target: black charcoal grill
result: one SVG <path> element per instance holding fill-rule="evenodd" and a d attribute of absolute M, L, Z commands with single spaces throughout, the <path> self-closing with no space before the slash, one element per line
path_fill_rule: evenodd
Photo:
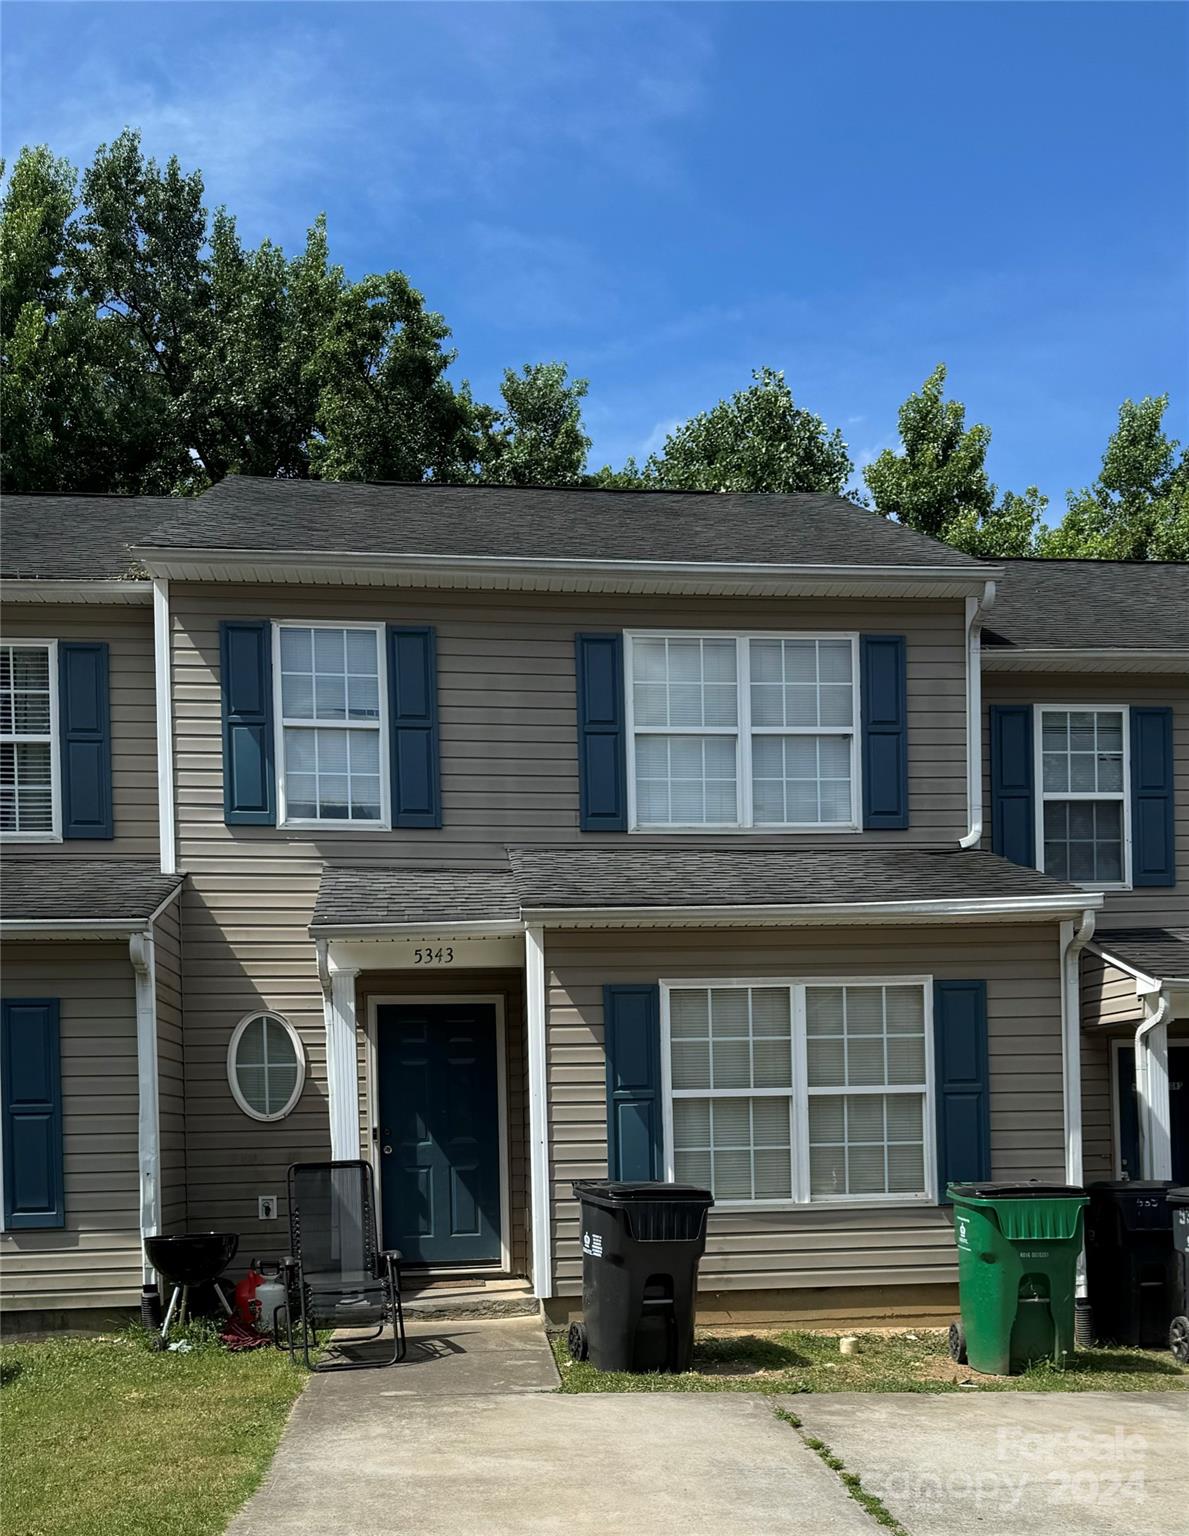
<path fill-rule="evenodd" d="M 159 1335 L 164 1343 L 175 1320 L 180 1325 L 185 1323 L 191 1287 L 210 1283 L 228 1317 L 234 1313 L 218 1279 L 238 1250 L 238 1233 L 206 1232 L 166 1236 L 153 1236 L 145 1239 L 146 1255 L 161 1280 L 174 1286 Z"/>

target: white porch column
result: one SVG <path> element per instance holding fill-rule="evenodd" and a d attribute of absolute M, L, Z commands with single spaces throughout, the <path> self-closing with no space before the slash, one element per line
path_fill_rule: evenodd
<path fill-rule="evenodd" d="M 324 956 L 319 954 L 319 967 L 323 980 L 328 1096 L 331 1154 L 332 1160 L 357 1160 L 360 1156 L 360 1134 L 356 1020 L 356 969 L 329 969 Z"/>
<path fill-rule="evenodd" d="M 541 1300 L 553 1295 L 551 1236 L 546 1028 L 547 1006 L 546 999 L 543 928 L 529 925 L 526 930 L 525 971 L 529 1114 L 533 1271 L 534 1293 Z"/>
<path fill-rule="evenodd" d="M 1171 1157 L 1171 1114 L 1168 1067 L 1168 1004 L 1165 998 L 1155 994 L 1146 1001 L 1147 1019 L 1137 1032 L 1135 1059 L 1137 1105 L 1139 1113 L 1141 1178 L 1148 1180 L 1170 1180 L 1172 1176 Z"/>

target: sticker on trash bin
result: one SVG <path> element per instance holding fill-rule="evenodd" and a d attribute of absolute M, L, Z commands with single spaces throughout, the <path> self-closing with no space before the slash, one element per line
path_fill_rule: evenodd
<path fill-rule="evenodd" d="M 583 1232 L 583 1252 L 600 1259 L 603 1255 L 603 1239 L 601 1234 L 593 1234 L 589 1232 Z"/>
<path fill-rule="evenodd" d="M 969 1248 L 969 1243 L 967 1233 L 967 1220 L 959 1216 L 958 1222 L 957 1243 L 959 1247 Z"/>

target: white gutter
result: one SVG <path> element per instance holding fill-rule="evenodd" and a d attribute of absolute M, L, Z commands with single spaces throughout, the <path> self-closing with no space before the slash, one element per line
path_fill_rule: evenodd
<path fill-rule="evenodd" d="M 1171 1113 L 1168 1072 L 1167 1023 L 1171 1010 L 1168 995 L 1160 991 L 1151 1013 L 1137 1028 L 1135 1036 L 1135 1065 L 1140 1137 L 1140 1173 L 1142 1179 L 1171 1180 Z"/>
<path fill-rule="evenodd" d="M 528 926 L 525 936 L 525 983 L 528 1071 L 532 1242 L 534 1294 L 542 1301 L 553 1295 L 550 1198 L 550 1160 L 548 1136 L 548 1090 L 546 1029 L 547 1007 L 543 932 L 539 926 Z"/>
<path fill-rule="evenodd" d="M 0 920 L 0 933 L 5 937 L 21 936 L 46 938 L 89 935 L 99 938 L 114 938 L 130 936 L 151 927 L 164 910 L 179 897 L 181 887 L 179 883 L 146 917 L 134 916 L 115 918 L 12 919 L 5 917 Z"/>
<path fill-rule="evenodd" d="M 1079 962 L 1080 952 L 1093 934 L 1095 923 L 1094 911 L 1087 905 L 1076 929 L 1073 920 L 1062 922 L 1060 945 L 1061 967 L 1062 1054 L 1064 1128 L 1065 1142 L 1065 1175 L 1067 1184 L 1081 1185 L 1083 1176 L 1083 1146 Z"/>
<path fill-rule="evenodd" d="M 1078 916 L 1103 905 L 1102 893 L 1073 892 L 1030 897 L 970 898 L 854 903 L 790 904 L 741 904 L 673 907 L 655 906 L 622 906 L 523 908 L 525 924 L 568 927 L 680 927 L 722 924 L 740 926 L 769 925 L 773 923 L 807 925 L 913 922 L 952 918 L 1023 920 Z"/>
<path fill-rule="evenodd" d="M 311 924 L 309 930 L 311 936 L 317 939 L 331 939 L 368 941 L 388 937 L 414 937 L 422 935 L 470 937 L 520 937 L 524 931 L 524 925 L 521 921 L 494 920 L 445 921 L 431 920 L 412 922 L 374 923 L 341 923 Z"/>
<path fill-rule="evenodd" d="M 153 583 L 156 734 L 160 864 L 163 873 L 174 874 L 177 868 L 173 754 L 173 735 L 171 678 L 169 585 L 167 580 L 155 579 Z"/>
<path fill-rule="evenodd" d="M 154 1274 L 143 1245 L 143 1239 L 159 1234 L 161 1221 L 159 1091 L 154 931 L 151 924 L 129 937 L 129 952 L 134 974 L 138 1080 L 138 1160 L 143 1283 L 147 1288 L 153 1284 Z"/>
<path fill-rule="evenodd" d="M 0 601 L 7 603 L 66 603 L 148 605 L 152 600 L 151 582 L 146 579 L 112 580 L 108 579 L 98 580 L 55 578 L 31 578 L 9 577 L 0 582 Z"/>
<path fill-rule="evenodd" d="M 981 842 L 983 827 L 982 742 L 981 701 L 981 630 L 988 611 L 995 601 L 996 589 L 994 581 L 987 581 L 981 597 L 967 597 L 966 602 L 967 764 L 967 786 L 969 829 L 958 845 L 965 850 L 975 847 Z"/>
<path fill-rule="evenodd" d="M 1049 672 L 1109 672 L 1113 673 L 1146 672 L 1168 673 L 1189 671 L 1189 649 L 1128 648 L 1124 646 L 1087 648 L 1034 647 L 1006 645 L 987 645 L 981 651 L 981 667 L 984 672 L 1005 673 Z"/>

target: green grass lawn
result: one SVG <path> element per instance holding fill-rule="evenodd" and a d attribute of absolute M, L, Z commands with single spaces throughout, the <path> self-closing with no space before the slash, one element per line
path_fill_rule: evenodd
<path fill-rule="evenodd" d="M 0 1434 L 0 1502 L 5 1536 L 217 1536 L 261 1479 L 306 1376 L 273 1348 L 235 1355 L 212 1343 L 201 1343 L 189 1353 L 151 1353 L 137 1336 L 91 1339 L 68 1338 L 5 1344 L 0 1350 Z"/>
<path fill-rule="evenodd" d="M 836 1336 L 814 1332 L 778 1331 L 749 1335 L 707 1333 L 698 1336 L 692 1370 L 682 1375 L 607 1373 L 569 1359 L 564 1333 L 552 1338 L 564 1392 L 703 1392 L 740 1391 L 772 1394 L 839 1391 L 948 1392 L 979 1390 L 1082 1391 L 1189 1390 L 1189 1372 L 1168 1353 L 1119 1348 L 1080 1350 L 1064 1372 L 1038 1365 L 1019 1377 L 986 1377 L 950 1361 L 945 1333 L 937 1329 L 912 1332 L 861 1334 L 858 1355 L 841 1356 Z"/>

